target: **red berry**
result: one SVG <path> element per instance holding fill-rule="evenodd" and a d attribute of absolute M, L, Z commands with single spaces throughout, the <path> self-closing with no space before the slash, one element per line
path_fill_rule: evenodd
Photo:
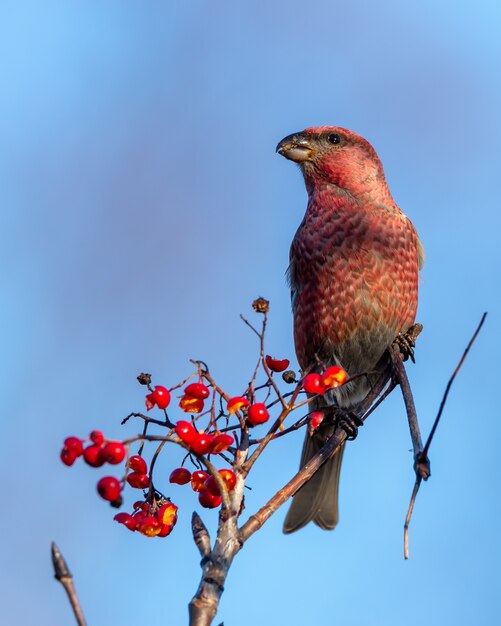
<path fill-rule="evenodd" d="M 269 414 L 267 409 L 264 403 L 255 403 L 249 407 L 247 415 L 247 419 L 250 425 L 255 426 L 259 424 L 265 423 L 269 418 Z"/>
<path fill-rule="evenodd" d="M 285 371 L 288 367 L 291 362 L 287 359 L 283 359 L 281 360 L 272 358 L 270 355 L 266 355 L 265 360 L 266 364 L 271 371 L 276 372 L 281 372 Z"/>
<path fill-rule="evenodd" d="M 114 520 L 126 526 L 130 531 L 135 531 L 137 526 L 137 520 L 131 515 L 125 512 L 121 512 L 114 516 Z"/>
<path fill-rule="evenodd" d="M 204 485 L 203 489 L 205 489 L 209 491 L 212 495 L 217 496 L 221 495 L 221 493 L 218 485 L 214 477 L 215 476 L 210 475 L 204 483 Z"/>
<path fill-rule="evenodd" d="M 183 467 L 181 467 L 173 470 L 170 475 L 169 480 L 170 483 L 176 483 L 174 484 L 184 485 L 190 482 L 191 478 L 191 474 L 190 471 Z"/>
<path fill-rule="evenodd" d="M 228 491 L 232 491 L 236 484 L 236 477 L 235 473 L 231 470 L 225 468 L 218 471 L 222 479 L 225 484 Z"/>
<path fill-rule="evenodd" d="M 68 466 L 72 466 L 78 457 L 78 456 L 73 449 L 69 449 L 65 447 L 66 448 L 63 448 L 60 454 L 60 458 L 63 463 Z"/>
<path fill-rule="evenodd" d="M 318 428 L 323 421 L 325 417 L 324 411 L 315 411 L 310 414 L 308 424 L 308 431 L 311 437 Z"/>
<path fill-rule="evenodd" d="M 143 519 L 147 516 L 147 512 L 141 510 L 133 514 L 133 517 L 136 522 L 136 528 Z"/>
<path fill-rule="evenodd" d="M 160 537 L 164 537 L 168 536 L 171 532 L 174 526 L 175 525 L 167 525 L 165 524 L 161 526 L 161 530 L 159 534 L 156 536 Z"/>
<path fill-rule="evenodd" d="M 214 495 L 210 493 L 207 489 L 202 489 L 199 493 L 199 503 L 205 508 L 215 508 L 219 507 L 222 501 L 221 496 Z"/>
<path fill-rule="evenodd" d="M 232 491 L 235 487 L 236 483 L 236 475 L 232 470 L 228 469 L 222 469 L 218 471 L 218 472 L 228 491 Z M 220 495 L 220 489 L 218 484 L 214 476 L 210 475 L 207 479 L 204 484 L 204 489 L 207 489 L 211 494 L 216 496 Z"/>
<path fill-rule="evenodd" d="M 191 442 L 198 434 L 195 428 L 191 422 L 181 420 L 176 423 L 175 431 L 177 435 L 185 444 L 189 445 Z"/>
<path fill-rule="evenodd" d="M 189 443 L 190 449 L 198 455 L 204 455 L 210 450 L 213 439 L 213 436 L 210 434 L 202 432 L 197 434 L 193 440 Z"/>
<path fill-rule="evenodd" d="M 170 392 L 166 387 L 162 386 L 156 386 L 153 392 L 147 395 L 145 400 L 146 407 L 148 411 L 156 405 L 159 409 L 166 409 L 170 402 Z"/>
<path fill-rule="evenodd" d="M 163 409 L 167 408 L 170 402 L 170 393 L 168 389 L 163 386 L 156 386 L 153 394 L 158 408 Z"/>
<path fill-rule="evenodd" d="M 142 520 L 148 515 L 148 512 L 142 511 L 143 510 L 136 512 L 133 515 L 133 517 L 136 523 L 136 530 Z"/>
<path fill-rule="evenodd" d="M 194 491 L 199 492 L 203 487 L 205 482 L 209 476 L 207 472 L 199 470 L 196 471 L 191 474 L 191 486 Z"/>
<path fill-rule="evenodd" d="M 97 430 L 93 430 L 90 434 L 90 438 L 93 443 L 97 445 L 101 445 L 104 441 L 104 436 L 102 431 Z"/>
<path fill-rule="evenodd" d="M 347 375 L 345 371 L 342 367 L 336 366 L 331 366 L 323 373 L 321 379 L 323 385 L 327 388 L 334 388 L 343 385 L 347 379 Z"/>
<path fill-rule="evenodd" d="M 230 399 L 227 404 L 227 409 L 229 414 L 233 414 L 242 409 L 248 407 L 250 403 L 248 399 L 242 396 L 238 396 Z"/>
<path fill-rule="evenodd" d="M 126 454 L 126 449 L 124 445 L 120 442 L 116 441 L 111 441 L 106 443 L 103 450 L 103 454 L 106 461 L 111 464 L 117 464 L 121 463 L 124 459 Z"/>
<path fill-rule="evenodd" d="M 97 490 L 100 496 L 104 499 L 108 501 L 113 502 L 119 500 L 121 493 L 121 485 L 120 481 L 116 478 L 111 476 L 107 476 L 100 479 L 97 484 Z"/>
<path fill-rule="evenodd" d="M 143 457 L 139 455 L 133 455 L 128 459 L 127 466 L 135 472 L 141 474 L 147 474 L 147 464 Z"/>
<path fill-rule="evenodd" d="M 157 512 L 157 517 L 161 524 L 166 525 L 172 526 L 176 523 L 177 519 L 177 514 L 178 508 L 175 504 L 171 502 L 167 502 L 160 507 Z"/>
<path fill-rule="evenodd" d="M 184 395 L 181 399 L 179 403 L 180 408 L 185 412 L 190 413 L 196 414 L 201 412 L 204 407 L 204 403 L 202 399 L 196 398 L 188 395 Z"/>
<path fill-rule="evenodd" d="M 202 400 L 204 400 L 209 397 L 210 393 L 209 388 L 205 384 L 201 383 L 190 383 L 184 390 L 186 395 Z"/>
<path fill-rule="evenodd" d="M 99 467 L 103 465 L 105 461 L 103 451 L 103 446 L 94 444 L 89 446 L 84 449 L 83 454 L 84 459 L 87 464 L 93 467 Z"/>
<path fill-rule="evenodd" d="M 144 473 L 131 472 L 127 476 L 126 480 L 131 487 L 141 489 L 145 489 L 149 487 L 150 481 L 149 476 Z"/>
<path fill-rule="evenodd" d="M 83 443 L 81 439 L 73 436 L 64 439 L 64 448 L 71 450 L 75 453 L 77 457 L 81 455 L 83 451 Z"/>
<path fill-rule="evenodd" d="M 161 531 L 161 524 L 155 516 L 151 515 L 148 515 L 139 522 L 137 529 L 139 532 L 147 536 L 153 537 L 158 535 Z"/>
<path fill-rule="evenodd" d="M 234 442 L 234 438 L 228 434 L 224 433 L 215 436 L 211 443 L 210 453 L 214 454 L 218 454 L 227 450 Z"/>
<path fill-rule="evenodd" d="M 321 376 L 316 373 L 309 373 L 303 380 L 303 387 L 306 392 L 312 394 L 318 394 L 323 395 L 326 390 L 322 382 Z"/>

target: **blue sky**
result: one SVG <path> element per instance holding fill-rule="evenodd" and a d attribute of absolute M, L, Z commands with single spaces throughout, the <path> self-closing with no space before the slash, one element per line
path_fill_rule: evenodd
<path fill-rule="evenodd" d="M 204 358 L 225 387 L 241 388 L 248 379 L 256 352 L 255 340 L 238 319 L 258 294 L 272 300 L 268 345 L 270 353 L 293 357 L 290 307 L 284 277 L 290 241 L 304 213 L 306 197 L 299 172 L 273 151 L 284 135 L 308 126 L 329 124 L 349 127 L 369 139 L 381 157 L 394 198 L 416 225 L 428 255 L 421 281 L 418 319 L 425 327 L 410 374 L 423 431 L 428 432 L 448 378 L 484 309 L 489 319 L 456 384 L 431 451 L 433 476 L 420 493 L 411 530 L 411 560 L 402 559 L 402 525 L 413 481 L 410 441 L 401 400 L 396 393 L 371 419 L 345 455 L 340 501 L 341 522 L 333 534 L 310 527 L 290 537 L 280 534 L 285 508 L 251 539 L 233 565 L 221 606 L 220 620 L 245 626 L 258 622 L 292 626 L 329 622 L 350 625 L 495 624 L 499 614 L 499 444 L 501 433 L 497 404 L 499 337 L 499 147 L 501 139 L 500 10 L 496 2 L 284 2 L 93 2 L 3 2 L 0 11 L 0 170 L 3 354 L 1 379 L 4 416 L 2 550 L 3 613 L 9 624 L 67 625 L 71 620 L 65 597 L 52 578 L 48 545 L 55 538 L 68 559 L 90 624 L 186 624 L 186 605 L 199 583 L 199 558 L 188 532 L 194 497 L 184 489 L 172 494 L 182 510 L 176 532 L 163 542 L 131 535 L 111 521 L 111 510 L 94 495 L 95 483 L 102 472 L 78 465 L 69 471 L 57 460 L 62 438 L 101 426 L 110 437 L 121 437 L 120 419 L 144 401 L 134 376 L 144 369 L 169 386 L 189 372 L 188 358 Z M 301 436 L 285 438 L 257 467 L 246 505 L 251 513 L 295 472 L 301 446 Z M 203 511 L 213 529 L 216 513 Z M 165 474 L 174 460 L 164 459 Z"/>

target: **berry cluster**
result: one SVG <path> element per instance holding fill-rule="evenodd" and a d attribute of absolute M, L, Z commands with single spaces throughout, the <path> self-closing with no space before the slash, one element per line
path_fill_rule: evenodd
<path fill-rule="evenodd" d="M 218 454 L 227 450 L 233 444 L 234 439 L 231 435 L 223 433 L 213 433 L 202 431 L 197 431 L 192 423 L 187 421 L 181 420 L 176 423 L 175 431 L 180 440 L 187 446 L 189 450 L 200 456 L 208 454 Z"/>
<path fill-rule="evenodd" d="M 159 501 L 155 501 L 153 505 L 146 501 L 139 501 L 134 503 L 134 509 L 132 514 L 122 512 L 115 515 L 114 520 L 122 524 L 131 531 L 137 531 L 148 537 L 165 537 L 169 535 L 177 521 L 177 513 L 178 507 L 170 501 L 164 499 Z"/>
<path fill-rule="evenodd" d="M 72 466 L 78 457 L 83 456 L 84 461 L 89 465 L 93 467 L 100 467 L 106 463 L 115 465 L 121 463 L 124 459 L 126 455 L 126 447 L 119 441 L 106 440 L 102 432 L 94 429 L 90 434 L 89 439 L 85 440 L 72 436 L 65 439 L 63 448 L 60 454 L 60 458 L 65 465 Z M 90 444 L 84 448 L 84 441 L 90 441 Z"/>
<path fill-rule="evenodd" d="M 118 441 L 106 439 L 101 431 L 93 430 L 86 440 L 73 436 L 65 439 L 60 458 L 65 465 L 72 466 L 80 455 L 90 467 L 100 467 L 106 463 L 117 465 L 124 462 L 124 476 L 120 479 L 114 476 L 104 476 L 98 480 L 97 489 L 100 496 L 114 507 L 121 506 L 124 487 L 143 490 L 144 500 L 136 502 L 131 513 L 121 512 L 113 518 L 130 530 L 149 537 L 169 535 L 177 520 L 177 507 L 154 486 L 153 473 L 155 462 L 165 443 L 172 443 L 182 447 L 185 455 L 182 465 L 171 472 L 169 479 L 170 484 L 185 485 L 190 484 L 202 507 L 213 509 L 220 507 L 223 499 L 221 490 L 228 494 L 234 492 L 238 475 L 237 451 L 245 440 L 248 447 L 264 440 L 251 440 L 248 430 L 270 421 L 270 407 L 276 406 L 282 412 L 270 429 L 269 441 L 288 414 L 298 407 L 308 403 L 313 395 L 320 394 L 345 383 L 348 377 L 342 368 L 335 366 L 329 367 L 322 373 L 311 373 L 298 382 L 294 371 L 286 371 L 290 360 L 261 355 L 261 362 L 266 378 L 265 383 L 257 385 L 255 381 L 257 371 L 243 394 L 231 397 L 220 389 L 198 362 L 198 381 L 186 384 L 189 380 L 169 389 L 161 385 L 151 387 L 151 376 L 147 374 L 138 375 L 138 381 L 149 389 L 145 401 L 147 411 L 157 408 L 164 412 L 161 421 L 139 413 L 132 413 L 124 419 L 123 424 L 131 417 L 140 417 L 144 421 L 143 433 L 128 440 Z M 184 419 L 172 422 L 167 413 L 173 390 L 183 388 L 178 405 L 182 412 L 191 414 L 191 420 Z M 296 384 L 296 390 L 287 394 L 292 397 L 289 408 L 272 377 L 281 372 L 283 381 Z M 324 417 L 324 412 L 316 411 L 309 415 L 308 428 L 311 435 L 319 427 Z M 149 466 L 141 452 L 147 441 L 157 441 L 158 447 Z M 168 430 L 164 436 L 150 435 L 147 430 L 153 424 Z M 211 455 L 233 466 L 215 470 Z M 294 404 L 300 392 L 307 392 L 311 397 Z M 140 443 L 138 454 L 131 454 L 130 447 L 135 441 Z M 183 465 L 190 461 L 194 466 L 192 472 Z M 211 398 L 210 408 L 205 409 L 205 402 Z M 201 421 L 206 417 L 205 428 Z"/>
<path fill-rule="evenodd" d="M 215 477 L 202 470 L 198 470 L 191 473 L 184 467 L 180 467 L 173 470 L 169 478 L 169 482 L 181 485 L 190 483 L 193 491 L 198 492 L 199 503 L 205 508 L 218 508 L 221 504 L 222 500 L 220 488 Z M 218 470 L 219 477 L 229 493 L 235 488 L 237 480 L 235 474 L 232 470 L 227 468 Z"/>

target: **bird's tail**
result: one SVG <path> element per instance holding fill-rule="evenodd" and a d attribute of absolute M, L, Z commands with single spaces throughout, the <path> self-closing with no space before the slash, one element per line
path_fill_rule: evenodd
<path fill-rule="evenodd" d="M 320 468 L 312 477 L 295 495 L 284 522 L 284 533 L 293 533 L 312 521 L 324 530 L 333 530 L 338 522 L 338 494 L 340 473 L 344 448 L 344 443 L 340 449 L 333 457 L 323 464 Z M 304 467 L 308 460 L 314 456 L 322 446 L 325 440 L 315 436 L 311 437 L 307 432 L 302 451 L 300 467 Z"/>

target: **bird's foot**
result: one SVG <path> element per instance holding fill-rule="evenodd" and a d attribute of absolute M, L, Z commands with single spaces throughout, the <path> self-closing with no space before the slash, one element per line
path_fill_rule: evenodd
<path fill-rule="evenodd" d="M 415 341 L 422 329 L 422 324 L 413 324 L 406 332 L 399 333 L 391 345 L 394 346 L 399 350 L 402 356 L 402 360 L 405 361 L 410 357 L 411 361 L 415 364 L 415 357 L 414 353 Z"/>
<path fill-rule="evenodd" d="M 358 433 L 358 428 L 363 425 L 364 422 L 357 415 L 353 413 L 344 413 L 337 412 L 337 426 L 346 432 L 347 436 L 347 440 L 353 440 L 357 437 Z"/>

